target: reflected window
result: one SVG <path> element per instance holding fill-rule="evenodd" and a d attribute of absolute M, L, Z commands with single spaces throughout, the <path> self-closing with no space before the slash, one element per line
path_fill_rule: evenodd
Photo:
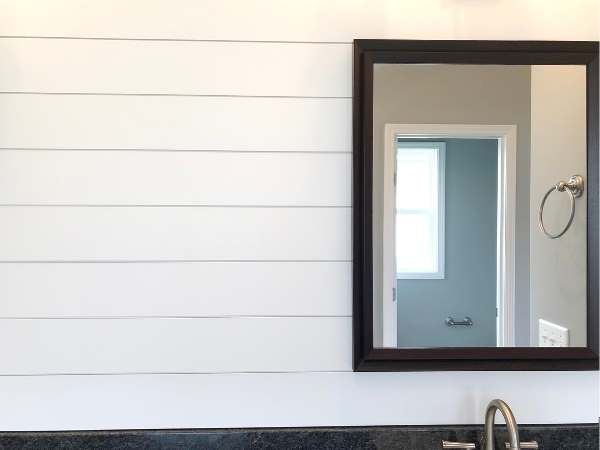
<path fill-rule="evenodd" d="M 444 168 L 445 142 L 408 142 L 404 140 L 398 140 L 396 150 L 395 198 L 396 202 L 395 232 L 396 238 L 396 277 L 400 279 L 444 279 Z"/>

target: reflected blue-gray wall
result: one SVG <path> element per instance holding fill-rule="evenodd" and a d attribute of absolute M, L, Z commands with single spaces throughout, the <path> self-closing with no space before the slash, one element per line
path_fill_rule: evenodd
<path fill-rule="evenodd" d="M 496 277 L 498 142 L 492 139 L 445 139 L 446 146 L 445 201 L 445 279 L 435 280 L 398 280 L 398 347 L 486 346 L 496 346 Z M 470 316 L 475 324 L 471 327 L 447 327 L 444 321 L 448 315 L 460 320 L 465 316 Z"/>

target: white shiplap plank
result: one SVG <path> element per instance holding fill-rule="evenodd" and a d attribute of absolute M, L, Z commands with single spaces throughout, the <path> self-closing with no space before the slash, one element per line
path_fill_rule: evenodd
<path fill-rule="evenodd" d="M 208 428 L 396 425 L 483 424 L 486 404 L 493 398 L 502 398 L 508 402 L 520 423 L 593 423 L 597 420 L 598 404 L 598 385 L 596 372 L 433 372 L 399 373 L 348 373 L 309 373 L 177 375 L 15 377 L 0 377 L 3 407 L 0 411 L 0 430 L 27 430 Z"/>
<path fill-rule="evenodd" d="M 0 263 L 0 284 L 4 293 L 0 308 L 0 317 L 36 317 L 193 316 L 302 316 L 351 315 L 351 264 L 347 262 L 239 262 L 213 263 L 190 262 L 180 263 Z"/>
<path fill-rule="evenodd" d="M 3 63 L 0 91 L 127 93 L 156 93 L 165 94 L 305 96 L 351 97 L 351 46 L 336 44 L 317 45 L 304 43 L 208 42 L 140 41 L 46 39 L 18 39 L 0 39 L 0 59 Z"/>
<path fill-rule="evenodd" d="M 34 151 L 0 150 L 0 204 L 190 205 L 235 205 L 350 206 L 351 155 L 347 153 L 288 153 L 178 152 L 136 152 L 64 151 Z"/>
<path fill-rule="evenodd" d="M 516 2 L 449 2 L 445 0 L 424 0 L 414 1 L 382 0 L 375 2 L 367 0 L 337 0 L 333 1 L 309 0 L 298 2 L 275 0 L 255 0 L 250 2 L 238 0 L 131 0 L 105 0 L 101 1 L 59 0 L 44 3 L 37 0 L 0 0 L 0 30 L 6 35 L 121 37 L 136 38 L 175 38 L 298 41 L 350 41 L 355 38 L 436 39 L 597 39 L 598 6 L 596 0 L 578 0 L 574 2 L 531 0 Z"/>
<path fill-rule="evenodd" d="M 349 151 L 351 147 L 351 100 L 335 98 L 186 97 L 143 96 L 49 95 L 3 94 L 0 98 L 0 148 L 128 149 L 234 150 L 281 151 Z"/>
<path fill-rule="evenodd" d="M 214 207 L 1 207 L 0 215 L 0 261 L 83 260 L 325 260 L 350 260 L 350 208 L 238 208 Z"/>
<path fill-rule="evenodd" d="M 198 373 L 296 371 L 335 371 L 351 369 L 351 319 L 346 317 L 262 318 L 111 319 L 0 319 L 0 342 L 19 344 L 0 347 L 0 374 L 139 373 Z"/>

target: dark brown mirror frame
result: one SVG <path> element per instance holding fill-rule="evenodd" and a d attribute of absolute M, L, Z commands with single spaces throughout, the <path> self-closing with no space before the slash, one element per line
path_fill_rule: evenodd
<path fill-rule="evenodd" d="M 598 232 L 598 179 L 599 113 L 598 42 L 514 41 L 465 41 L 375 40 L 354 40 L 353 87 L 353 367 L 355 371 L 422 371 L 461 370 L 597 370 L 599 337 L 598 280 L 599 237 Z M 587 218 L 587 347 L 575 348 L 529 348 L 521 347 L 499 348 L 468 347 L 458 348 L 373 348 L 373 254 L 372 250 L 373 130 L 373 67 L 375 63 L 422 63 L 552 65 L 585 65 L 587 76 Z"/>

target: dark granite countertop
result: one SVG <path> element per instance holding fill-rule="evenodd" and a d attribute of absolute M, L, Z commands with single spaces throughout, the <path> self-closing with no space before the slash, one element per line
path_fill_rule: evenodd
<path fill-rule="evenodd" d="M 440 449 L 442 439 L 480 443 L 483 427 L 472 425 L 452 426 L 400 426 L 366 427 L 298 428 L 245 429 L 205 429 L 94 431 L 52 432 L 0 432 L 0 450 L 42 449 L 72 450 L 76 449 L 97 450 L 138 450 L 174 450 L 217 449 L 222 450 L 255 449 L 336 450 L 435 450 Z M 598 424 L 576 424 L 572 425 L 521 425 L 520 429 L 521 441 L 537 440 L 542 450 L 598 450 Z M 496 449 L 503 449 L 506 438 L 505 427 L 497 427 Z"/>

